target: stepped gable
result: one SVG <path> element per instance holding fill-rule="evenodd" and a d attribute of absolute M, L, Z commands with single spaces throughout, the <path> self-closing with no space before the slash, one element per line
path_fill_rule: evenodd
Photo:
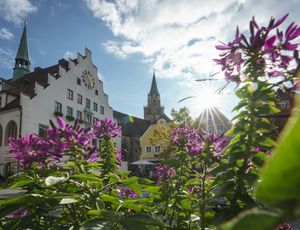
<path fill-rule="evenodd" d="M 19 107 L 20 105 L 20 97 L 21 93 L 31 98 L 35 97 L 35 85 L 36 83 L 40 85 L 45 88 L 49 85 L 48 81 L 48 77 L 51 76 L 57 79 L 60 77 L 59 72 L 59 68 L 61 67 L 67 71 L 69 70 L 69 61 L 63 59 L 58 60 L 58 64 L 44 68 L 36 67 L 33 72 L 28 73 L 17 79 L 11 79 L 7 80 L 2 78 L 1 80 L 6 86 L 3 92 L 7 92 L 9 94 L 16 96 L 16 98 L 9 103 L 4 107 L 0 109 L 0 111 L 3 111 Z M 77 59 L 70 59 L 75 65 L 78 64 Z"/>

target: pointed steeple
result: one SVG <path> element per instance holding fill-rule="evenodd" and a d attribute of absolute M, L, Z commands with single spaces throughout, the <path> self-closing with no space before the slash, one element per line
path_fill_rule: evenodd
<path fill-rule="evenodd" d="M 150 91 L 150 95 L 159 95 L 159 93 L 157 87 L 155 75 L 155 71 L 153 71 L 153 75 L 151 87 Z"/>
<path fill-rule="evenodd" d="M 29 53 L 27 37 L 27 22 L 25 22 L 24 25 L 23 31 L 19 46 L 17 54 L 15 59 L 15 63 L 13 75 L 13 80 L 17 79 L 24 75 L 25 74 L 30 72 L 30 64 Z"/>

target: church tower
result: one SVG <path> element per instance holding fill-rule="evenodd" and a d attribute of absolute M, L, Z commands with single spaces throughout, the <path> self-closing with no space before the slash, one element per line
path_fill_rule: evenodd
<path fill-rule="evenodd" d="M 25 22 L 24 25 L 23 31 L 19 46 L 17 54 L 15 60 L 15 65 L 13 69 L 13 80 L 15 80 L 21 77 L 25 74 L 30 73 L 30 64 L 29 53 L 27 37 L 27 22 Z"/>
<path fill-rule="evenodd" d="M 151 87 L 150 92 L 148 95 L 148 105 L 144 107 L 144 119 L 149 121 L 153 123 L 157 123 L 159 119 L 166 119 L 166 115 L 164 113 L 164 107 L 161 106 L 160 99 L 160 94 L 159 94 L 156 82 L 155 72 L 154 71 L 153 75 Z"/>

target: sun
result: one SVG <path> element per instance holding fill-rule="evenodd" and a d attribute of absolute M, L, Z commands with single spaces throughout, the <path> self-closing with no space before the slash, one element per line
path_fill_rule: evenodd
<path fill-rule="evenodd" d="M 215 92 L 216 90 L 217 89 L 209 88 L 204 88 L 202 91 L 198 92 L 197 97 L 196 95 L 197 101 L 197 106 L 199 106 L 199 109 L 202 110 L 208 109 L 213 107 L 217 107 L 220 105 L 221 101 L 221 95 Z"/>
<path fill-rule="evenodd" d="M 218 89 L 219 89 L 219 85 L 214 85 L 210 83 L 206 84 L 203 84 L 199 86 L 192 89 L 190 93 L 191 96 L 189 100 L 186 100 L 187 105 L 190 109 L 192 116 L 198 116 L 205 110 L 211 110 L 211 109 L 220 107 L 224 102 L 224 95 L 217 93 Z"/>

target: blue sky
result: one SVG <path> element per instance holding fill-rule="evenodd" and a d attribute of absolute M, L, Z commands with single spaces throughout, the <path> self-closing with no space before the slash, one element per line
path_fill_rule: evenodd
<path fill-rule="evenodd" d="M 220 69 L 211 61 L 219 54 L 213 47 L 221 40 L 226 42 L 233 37 L 235 28 L 238 23 L 242 31 L 247 29 L 249 20 L 254 14 L 260 23 L 266 23 L 271 16 L 279 17 L 287 12 L 291 12 L 287 22 L 300 21 L 300 8 L 298 0 L 281 1 L 277 0 L 262 0 L 258 5 L 256 0 L 229 0 L 221 1 L 183 0 L 179 1 L 169 0 L 122 0 L 116 1 L 97 0 L 0 0 L 0 77 L 9 78 L 12 74 L 12 68 L 22 30 L 24 20 L 28 20 L 28 31 L 30 54 L 33 69 L 37 66 L 44 67 L 55 64 L 61 58 L 73 57 L 77 52 L 83 53 L 85 46 L 92 51 L 94 64 L 98 67 L 99 73 L 104 82 L 104 90 L 109 96 L 109 103 L 114 109 L 140 117 L 143 117 L 143 107 L 147 101 L 147 95 L 150 89 L 153 68 L 156 69 L 157 80 L 162 102 L 168 115 L 172 108 L 189 107 L 193 117 L 198 116 L 205 104 L 213 98 L 207 94 L 208 89 L 217 89 L 227 82 L 221 80 L 207 83 L 195 82 L 195 79 L 205 78 Z M 224 90 L 225 94 L 217 96 L 217 105 L 227 116 L 231 117 L 231 109 L 236 101 L 231 86 Z M 179 100 L 188 96 L 196 96 L 195 98 L 178 103 Z M 216 78 L 223 78 L 220 73 Z"/>

